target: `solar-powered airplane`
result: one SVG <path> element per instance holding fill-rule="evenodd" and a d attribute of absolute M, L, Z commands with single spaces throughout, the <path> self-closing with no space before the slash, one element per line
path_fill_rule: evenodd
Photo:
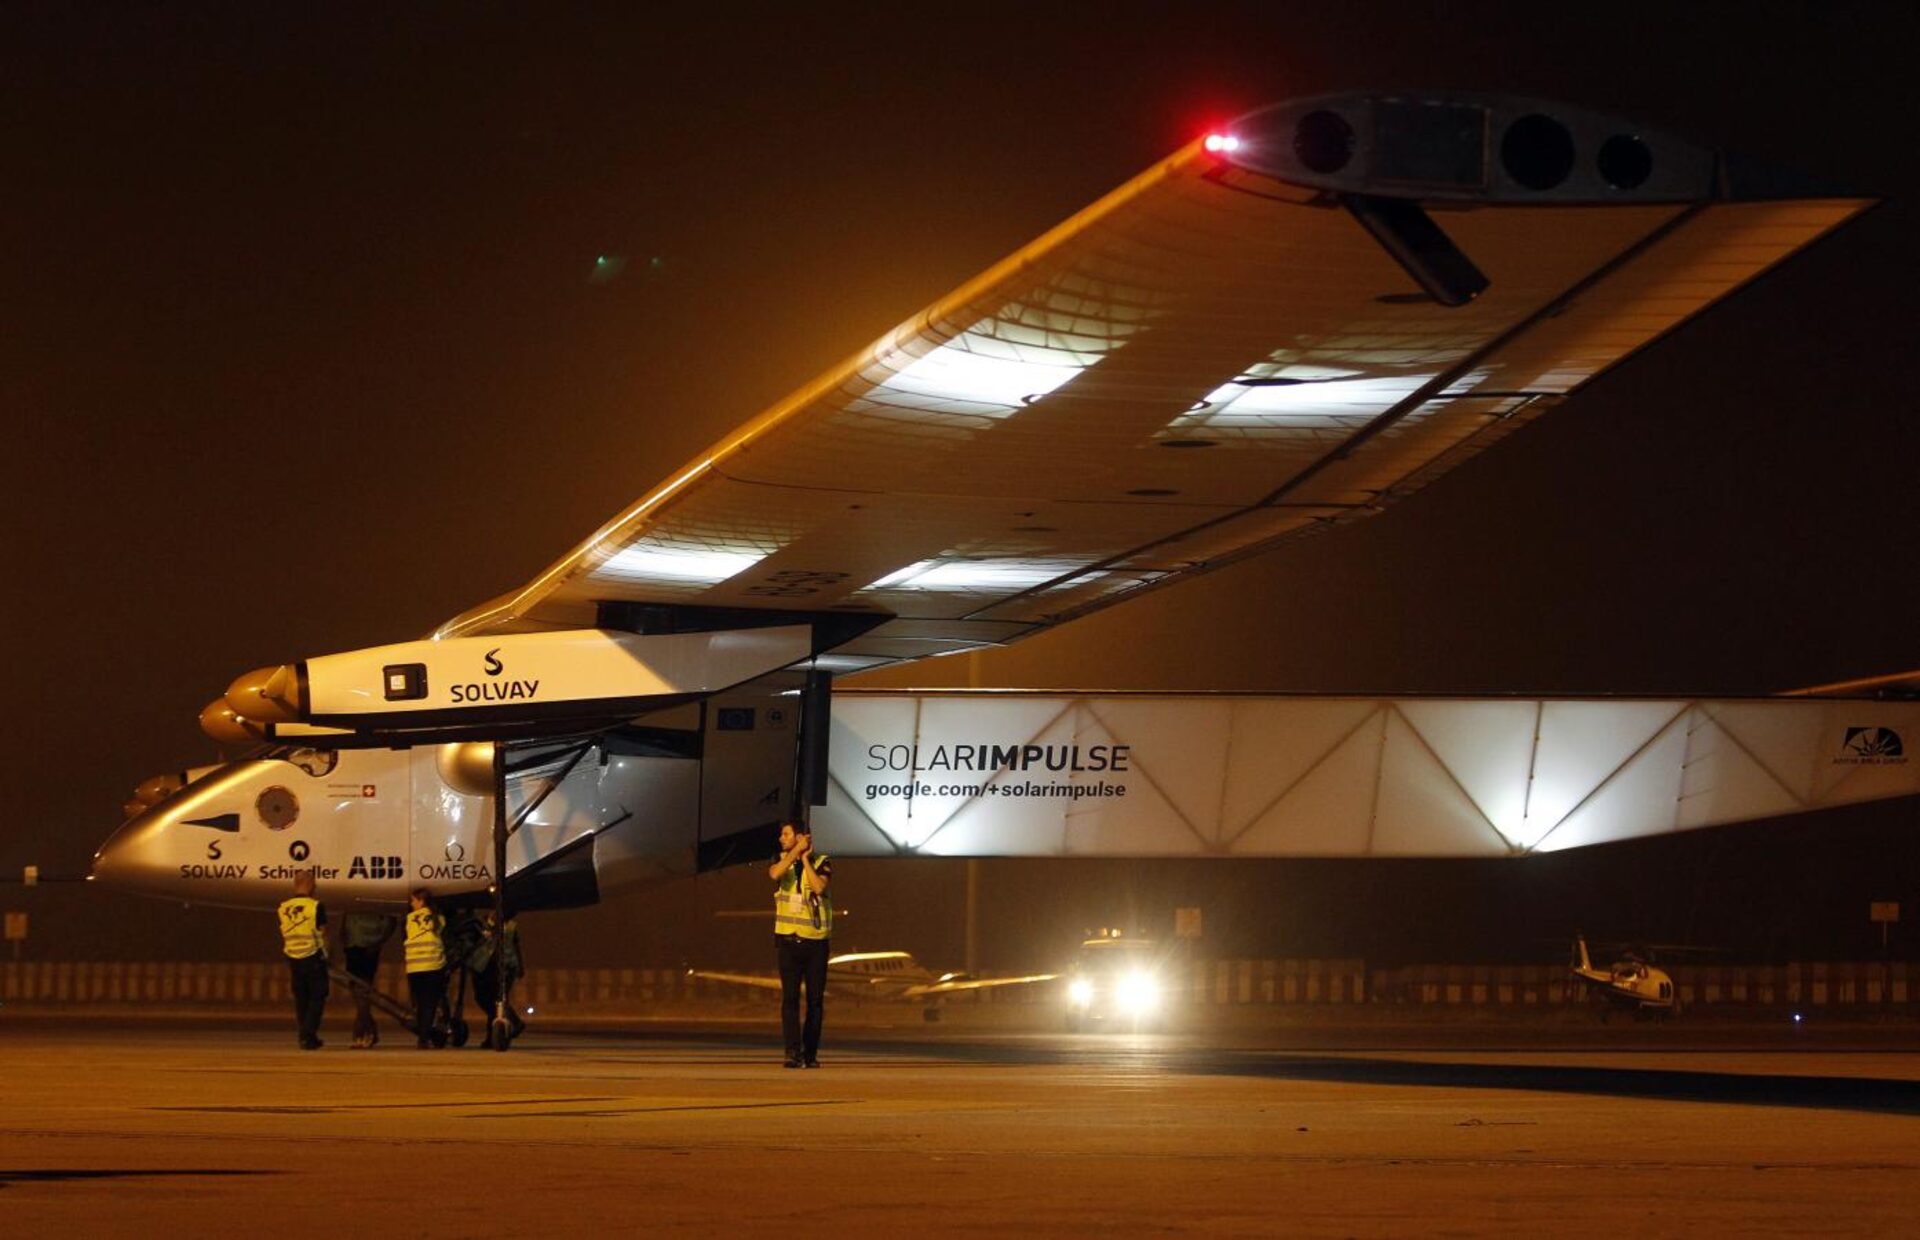
<path fill-rule="evenodd" d="M 998 646 L 1224 565 L 1380 512 L 1564 401 L 1633 352 L 1870 207 L 1870 200 L 1593 111 L 1504 95 L 1387 92 L 1331 95 L 1266 106 L 1175 152 L 750 421 L 655 487 L 527 584 L 453 618 L 425 639 L 303 659 L 241 676 L 202 713 L 207 732 L 247 757 L 146 782 L 95 860 L 94 877 L 119 887 L 194 902 L 259 907 L 279 901 L 295 869 L 315 869 L 328 902 L 393 908 L 421 881 L 448 896 L 534 908 L 589 903 L 611 888 L 766 856 L 776 822 L 826 800 L 831 679 L 893 662 Z"/>

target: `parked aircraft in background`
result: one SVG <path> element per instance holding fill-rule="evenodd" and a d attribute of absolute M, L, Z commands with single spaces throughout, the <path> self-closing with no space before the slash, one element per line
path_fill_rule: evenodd
<path fill-rule="evenodd" d="M 946 996 L 1053 981 L 1058 975 L 1049 973 L 1018 976 L 973 976 L 957 972 L 936 974 L 918 962 L 911 953 L 903 951 L 849 952 L 831 957 L 828 966 L 828 986 L 837 998 L 866 997 L 886 1001 L 925 1002 L 931 1013 Z M 781 984 L 777 976 L 688 969 L 690 977 L 730 983 L 757 989 L 779 991 Z"/>
<path fill-rule="evenodd" d="M 1645 959 L 1646 953 L 1628 950 L 1606 968 L 1596 967 L 1591 960 L 1585 936 L 1576 936 L 1570 963 L 1570 978 L 1603 1003 L 1602 1019 L 1616 1011 L 1628 1012 L 1641 1019 L 1670 1017 L 1679 1011 L 1677 992 L 1671 976 Z"/>

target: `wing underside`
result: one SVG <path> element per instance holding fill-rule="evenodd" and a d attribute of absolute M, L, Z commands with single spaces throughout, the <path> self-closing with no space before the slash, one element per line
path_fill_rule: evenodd
<path fill-rule="evenodd" d="M 1275 175 L 1276 159 L 1228 158 L 1194 143 L 1108 195 L 743 427 L 654 490 L 529 585 L 450 622 L 440 636 L 604 624 L 609 603 L 875 613 L 891 617 L 834 652 L 840 671 L 1009 641 L 1153 588 L 1380 511 L 1522 426 L 1649 341 L 1871 204 L 1858 198 L 1732 194 L 1718 171 L 1657 193 L 1523 194 L 1493 176 L 1481 192 L 1382 187 L 1379 151 L 1365 183 Z M 1361 224 L 1368 203 L 1415 206 L 1485 278 L 1485 291 L 1454 307 L 1421 288 L 1418 266 Z"/>

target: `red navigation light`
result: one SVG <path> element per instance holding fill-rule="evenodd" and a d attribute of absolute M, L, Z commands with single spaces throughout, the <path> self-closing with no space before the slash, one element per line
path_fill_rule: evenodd
<path fill-rule="evenodd" d="M 1222 133 L 1210 133 L 1203 139 L 1203 148 L 1210 153 L 1223 154 L 1232 153 L 1240 148 L 1240 139 L 1234 135 Z"/>

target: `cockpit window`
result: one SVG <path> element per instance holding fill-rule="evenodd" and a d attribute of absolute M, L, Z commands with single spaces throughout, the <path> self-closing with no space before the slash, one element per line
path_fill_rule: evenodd
<path fill-rule="evenodd" d="M 295 746 L 281 746 L 273 749 L 265 756 L 289 762 L 299 767 L 309 776 L 318 778 L 329 774 L 338 763 L 338 751 Z"/>

